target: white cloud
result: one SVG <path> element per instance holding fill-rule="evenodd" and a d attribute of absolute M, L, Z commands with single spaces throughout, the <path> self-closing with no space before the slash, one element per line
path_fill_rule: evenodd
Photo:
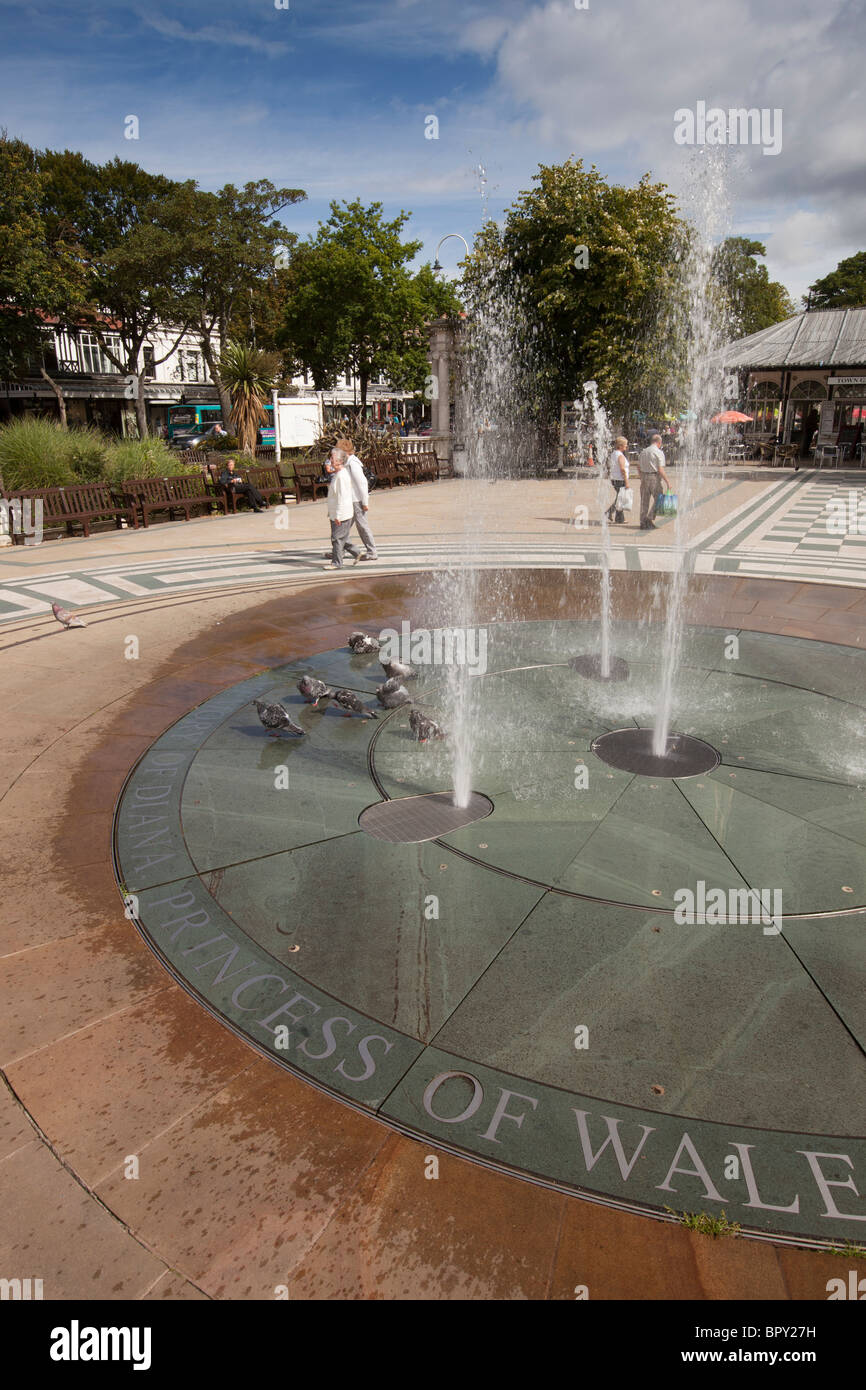
<path fill-rule="evenodd" d="M 145 9 L 138 9 L 136 13 L 141 21 L 165 37 L 191 43 L 207 42 L 222 46 L 235 46 L 274 56 L 290 52 L 290 45 L 241 30 L 226 24 L 211 24 L 189 29 L 176 20 Z"/>

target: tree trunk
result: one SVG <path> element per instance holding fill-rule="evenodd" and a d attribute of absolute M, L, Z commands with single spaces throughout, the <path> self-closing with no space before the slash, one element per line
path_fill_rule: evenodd
<path fill-rule="evenodd" d="M 139 434 L 140 439 L 146 439 L 149 434 L 146 412 L 146 402 L 143 387 L 143 371 L 129 374 L 134 377 L 135 403 L 136 415 Z"/>
<path fill-rule="evenodd" d="M 67 429 L 68 425 L 66 405 L 61 388 L 50 376 L 43 366 L 40 369 L 42 378 L 48 383 L 56 398 L 59 411 L 61 428 Z"/>
<path fill-rule="evenodd" d="M 231 432 L 231 423 L 230 419 L 232 404 L 230 393 L 222 381 L 216 359 L 209 336 L 204 334 L 200 329 L 200 344 L 203 356 L 218 393 L 220 403 L 223 425 L 227 431 Z"/>
<path fill-rule="evenodd" d="M 361 400 L 360 404 L 361 408 L 361 418 L 366 420 L 367 390 L 368 388 L 369 374 L 365 369 L 361 368 L 359 373 Z"/>

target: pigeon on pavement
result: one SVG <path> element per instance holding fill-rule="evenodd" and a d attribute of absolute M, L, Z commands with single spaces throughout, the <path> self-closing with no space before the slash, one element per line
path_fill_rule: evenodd
<path fill-rule="evenodd" d="M 340 705 L 344 712 L 344 717 L 350 717 L 354 711 L 365 717 L 379 718 L 377 713 L 372 709 L 364 705 L 355 693 L 347 689 L 339 689 L 334 694 L 333 698 L 336 704 Z"/>
<path fill-rule="evenodd" d="M 376 689 L 376 693 L 381 705 L 388 709 L 392 709 L 412 703 L 412 698 L 397 678 L 392 678 Z"/>
<path fill-rule="evenodd" d="M 56 619 L 66 628 L 77 627 L 85 627 L 86 623 L 81 618 L 76 616 L 60 605 L 56 602 L 52 604 L 52 611 Z"/>
<path fill-rule="evenodd" d="M 297 688 L 306 701 L 316 707 L 320 699 L 334 696 L 334 691 L 323 682 L 308 675 L 304 675 L 297 683 Z"/>
<path fill-rule="evenodd" d="M 390 679 L 397 678 L 402 682 L 408 680 L 417 678 L 417 673 L 414 668 L 407 664 L 402 663 L 398 661 L 389 661 L 381 660 L 381 664 L 386 674 Z"/>
<path fill-rule="evenodd" d="M 353 631 L 348 638 L 348 645 L 355 654 L 365 654 L 378 652 L 380 645 L 377 639 L 361 631 Z"/>
<path fill-rule="evenodd" d="M 294 723 L 289 713 L 284 706 L 278 703 L 267 703 L 256 699 L 254 703 L 263 726 L 270 731 L 269 737 L 278 737 L 283 729 L 297 735 L 304 735 L 304 730 Z"/>
<path fill-rule="evenodd" d="M 409 724 L 417 741 L 424 742 L 431 738 L 440 739 L 447 737 L 445 732 L 437 722 L 422 713 L 414 707 L 409 714 Z"/>

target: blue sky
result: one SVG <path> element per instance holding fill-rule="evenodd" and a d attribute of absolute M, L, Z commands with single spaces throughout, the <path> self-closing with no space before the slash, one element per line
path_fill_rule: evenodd
<path fill-rule="evenodd" d="M 313 230 L 333 199 L 381 200 L 388 213 L 412 210 L 408 233 L 424 242 L 423 259 L 432 259 L 438 238 L 451 231 L 472 239 L 485 210 L 499 218 L 539 165 L 578 155 L 613 179 L 633 181 L 647 170 L 687 203 L 694 183 L 694 151 L 674 144 L 674 112 L 697 104 L 782 109 L 784 136 L 781 154 L 765 157 L 759 147 L 728 151 L 726 230 L 766 241 L 770 273 L 799 296 L 811 280 L 866 244 L 866 188 L 863 132 L 866 0 L 676 0 L 590 0 L 581 10 L 568 0 L 289 0 L 289 9 L 277 9 L 274 0 L 134 0 L 121 4 L 95 0 L 0 0 L 0 126 L 38 146 L 76 148 L 97 161 L 117 155 L 208 188 L 261 177 L 307 190 L 308 201 L 286 212 L 286 224 L 301 235 Z M 452 271 L 463 252 L 458 241 L 445 245 L 441 260 Z M 139 140 L 124 139 L 124 117 L 139 117 Z M 437 117 L 439 139 L 425 139 L 425 117 Z"/>

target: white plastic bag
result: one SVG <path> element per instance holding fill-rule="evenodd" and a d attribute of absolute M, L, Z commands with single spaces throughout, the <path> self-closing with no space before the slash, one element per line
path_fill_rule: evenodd
<path fill-rule="evenodd" d="M 618 490 L 615 507 L 617 511 L 622 511 L 624 512 L 633 510 L 633 493 L 631 488 L 627 487 L 623 487 Z"/>

